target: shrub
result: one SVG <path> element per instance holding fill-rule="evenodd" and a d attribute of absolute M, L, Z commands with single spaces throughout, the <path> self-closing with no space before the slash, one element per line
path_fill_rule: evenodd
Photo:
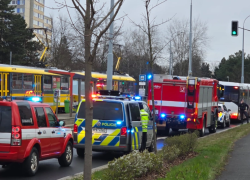
<path fill-rule="evenodd" d="M 111 180 L 109 179 L 116 180 L 131 180 L 137 177 L 140 177 L 147 174 L 148 173 L 152 172 L 156 172 L 160 170 L 162 166 L 162 161 L 161 157 L 153 153 L 149 153 L 148 151 L 143 151 L 145 152 L 141 153 L 138 151 L 133 151 L 133 152 L 127 155 L 123 156 L 108 163 L 108 169 L 105 171 L 104 176 L 104 180 Z"/>
<path fill-rule="evenodd" d="M 171 163 L 172 162 L 180 155 L 180 150 L 176 147 L 178 146 L 174 145 L 172 146 L 164 146 L 161 153 L 162 157 L 164 161 L 167 161 L 167 163 Z"/>
<path fill-rule="evenodd" d="M 193 132 L 195 133 L 188 133 L 183 135 L 177 136 L 172 137 L 165 139 L 165 144 L 164 148 L 170 146 L 168 147 L 175 146 L 175 148 L 179 149 L 179 156 L 187 155 L 188 153 L 193 152 L 194 152 L 194 150 L 197 145 L 197 141 L 198 135 L 197 137 L 197 132 Z"/>

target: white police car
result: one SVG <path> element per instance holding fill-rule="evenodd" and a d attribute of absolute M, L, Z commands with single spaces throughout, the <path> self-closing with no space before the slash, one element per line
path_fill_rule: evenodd
<path fill-rule="evenodd" d="M 223 104 L 218 104 L 218 124 L 221 125 L 222 128 L 229 127 L 230 127 L 230 119 L 229 112 L 232 110 L 225 108 L 227 107 Z"/>

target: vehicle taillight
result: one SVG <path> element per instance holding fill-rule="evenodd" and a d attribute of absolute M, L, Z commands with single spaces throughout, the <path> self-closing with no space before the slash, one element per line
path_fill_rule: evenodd
<path fill-rule="evenodd" d="M 77 133 L 78 131 L 78 127 L 75 123 L 74 125 L 74 133 Z"/>
<path fill-rule="evenodd" d="M 12 130 L 11 141 L 11 145 L 14 146 L 20 146 L 21 144 L 21 130 L 20 126 L 12 126 Z"/>
<path fill-rule="evenodd" d="M 127 127 L 122 127 L 121 130 L 121 136 L 127 136 Z"/>

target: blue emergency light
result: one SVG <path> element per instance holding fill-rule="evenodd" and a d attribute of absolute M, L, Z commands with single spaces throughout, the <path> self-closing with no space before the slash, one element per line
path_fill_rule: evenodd
<path fill-rule="evenodd" d="M 138 96 L 133 97 L 136 99 L 134 100 L 141 100 L 141 98 L 142 97 Z"/>
<path fill-rule="evenodd" d="M 116 123 L 117 125 L 121 125 L 122 123 L 122 121 L 117 121 Z"/>
<path fill-rule="evenodd" d="M 180 119 L 185 119 L 185 115 L 180 115 Z"/>
<path fill-rule="evenodd" d="M 148 80 L 152 78 L 152 75 L 150 73 L 147 77 Z"/>
<path fill-rule="evenodd" d="M 161 118 L 165 118 L 166 116 L 167 115 L 163 113 L 159 116 L 161 116 Z"/>
<path fill-rule="evenodd" d="M 40 97 L 33 97 L 32 96 L 31 101 L 36 102 L 41 102 L 42 101 Z"/>

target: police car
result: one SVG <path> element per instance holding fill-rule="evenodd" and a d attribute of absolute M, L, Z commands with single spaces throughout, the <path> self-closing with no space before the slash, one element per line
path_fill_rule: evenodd
<path fill-rule="evenodd" d="M 144 110 L 151 116 L 150 110 L 145 102 L 141 101 L 137 101 L 121 100 L 120 96 L 112 99 L 110 95 L 108 98 L 101 98 L 93 99 L 93 112 L 92 135 L 92 151 L 114 151 L 123 152 L 127 153 L 133 150 L 139 150 L 141 146 L 142 136 L 142 125 L 140 113 L 139 102 L 143 106 Z M 79 157 L 84 157 L 85 139 L 85 100 L 82 100 L 78 108 L 75 120 L 74 129 L 74 148 L 76 148 Z M 152 152 L 154 150 L 153 135 L 153 122 L 151 117 L 148 124 L 147 142 L 147 146 L 148 150 Z"/>
<path fill-rule="evenodd" d="M 220 124 L 222 128 L 229 127 L 230 127 L 230 119 L 229 112 L 232 110 L 225 108 L 227 107 L 223 104 L 218 104 L 218 120 L 219 126 Z"/>
<path fill-rule="evenodd" d="M 22 163 L 23 171 L 29 176 L 35 175 L 38 169 L 39 161 L 54 158 L 58 158 L 58 161 L 61 166 L 68 166 L 71 164 L 73 155 L 73 142 L 72 129 L 64 127 L 65 122 L 58 120 L 49 105 L 41 103 L 21 100 L 12 100 L 11 98 L 7 98 L 7 100 L 0 99 L 0 164 L 7 168 L 10 163 Z M 38 101 L 38 97 L 33 97 L 34 101 Z"/>

